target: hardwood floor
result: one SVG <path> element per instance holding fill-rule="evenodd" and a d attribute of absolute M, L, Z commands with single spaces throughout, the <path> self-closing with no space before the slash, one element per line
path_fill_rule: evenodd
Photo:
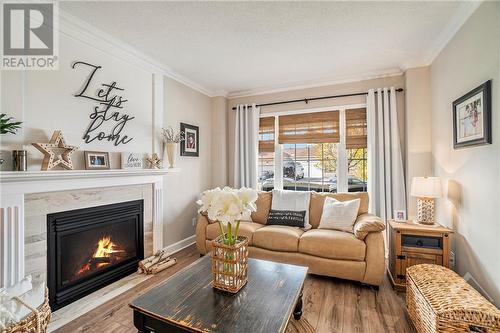
<path fill-rule="evenodd" d="M 358 332 L 366 333 L 373 332 L 416 332 L 410 322 L 405 309 L 404 298 L 393 291 L 387 277 L 378 292 L 354 282 L 318 276 L 309 275 L 306 280 L 304 288 L 302 320 L 307 320 L 311 326 L 315 328 L 317 333 L 326 333 L 341 332 L 345 333 Z M 132 312 L 128 305 L 130 301 L 157 285 L 170 276 L 199 258 L 195 246 L 193 245 L 175 254 L 178 262 L 175 266 L 162 272 L 122 294 L 118 297 L 89 312 L 55 331 L 59 333 L 93 332 L 106 333 L 120 333 L 137 332 L 133 325 Z"/>

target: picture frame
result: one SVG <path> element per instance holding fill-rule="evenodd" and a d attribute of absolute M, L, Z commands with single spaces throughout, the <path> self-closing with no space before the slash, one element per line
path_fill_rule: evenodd
<path fill-rule="evenodd" d="M 394 210 L 393 214 L 394 216 L 394 220 L 397 222 L 406 222 L 406 211 L 402 210 Z"/>
<path fill-rule="evenodd" d="M 109 153 L 107 152 L 88 151 L 84 151 L 85 169 L 88 170 L 109 170 L 110 168 L 109 157 Z"/>
<path fill-rule="evenodd" d="M 121 154 L 121 169 L 143 169 L 144 167 L 144 154 L 141 153 L 123 152 Z"/>
<path fill-rule="evenodd" d="M 491 110 L 491 80 L 489 80 L 467 93 L 453 102 L 453 145 L 454 149 L 478 146 L 492 143 Z"/>
<path fill-rule="evenodd" d="M 187 124 L 183 123 L 180 123 L 180 129 L 182 133 L 184 133 L 185 140 L 181 141 L 180 148 L 180 155 L 183 156 L 199 157 L 199 127 L 197 126 Z"/>

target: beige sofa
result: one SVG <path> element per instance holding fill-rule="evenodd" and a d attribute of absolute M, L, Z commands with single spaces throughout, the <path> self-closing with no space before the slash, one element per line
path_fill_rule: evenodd
<path fill-rule="evenodd" d="M 357 281 L 374 286 L 378 286 L 382 283 L 385 265 L 384 258 L 384 243 L 383 232 L 385 225 L 381 219 L 368 213 L 368 195 L 364 192 L 342 193 L 336 194 L 322 194 L 311 192 L 309 218 L 312 229 L 305 231 L 296 227 L 278 226 L 266 226 L 267 217 L 271 206 L 272 192 L 260 192 L 257 202 L 257 211 L 252 214 L 252 222 L 240 222 L 239 234 L 249 238 L 249 253 L 250 257 L 300 265 L 309 267 L 309 273 L 329 276 Z M 342 201 L 360 198 L 361 202 L 357 220 L 354 226 L 354 234 L 335 230 L 318 229 L 326 195 L 330 196 Z M 199 253 L 203 255 L 212 250 L 212 241 L 220 234 L 218 223 L 212 223 L 200 213 L 196 229 L 196 242 Z"/>

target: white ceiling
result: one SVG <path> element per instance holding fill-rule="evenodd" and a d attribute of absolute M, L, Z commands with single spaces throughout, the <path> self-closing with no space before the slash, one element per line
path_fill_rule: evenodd
<path fill-rule="evenodd" d="M 374 77 L 399 73 L 406 68 L 428 65 L 476 7 L 478 3 L 464 2 L 240 2 L 102 2 L 88 2 L 74 1 L 59 4 L 62 10 L 83 20 L 141 51 L 179 76 L 202 87 L 212 95 L 223 94 L 234 96 L 295 86 L 314 85 Z"/>

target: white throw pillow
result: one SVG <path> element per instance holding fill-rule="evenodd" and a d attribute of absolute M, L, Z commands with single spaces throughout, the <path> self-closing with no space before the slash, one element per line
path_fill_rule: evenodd
<path fill-rule="evenodd" d="M 339 201 L 333 198 L 327 197 L 324 203 L 322 214 L 318 229 L 331 229 L 344 231 L 352 233 L 353 231 L 353 226 L 357 218 L 360 203 L 360 199 L 358 199 L 347 201 Z"/>
<path fill-rule="evenodd" d="M 280 190 L 272 190 L 272 200 L 271 209 L 276 210 L 306 211 L 305 218 L 304 229 L 309 229 L 312 227 L 309 223 L 309 212 L 310 196 L 310 192 L 302 191 Z"/>

